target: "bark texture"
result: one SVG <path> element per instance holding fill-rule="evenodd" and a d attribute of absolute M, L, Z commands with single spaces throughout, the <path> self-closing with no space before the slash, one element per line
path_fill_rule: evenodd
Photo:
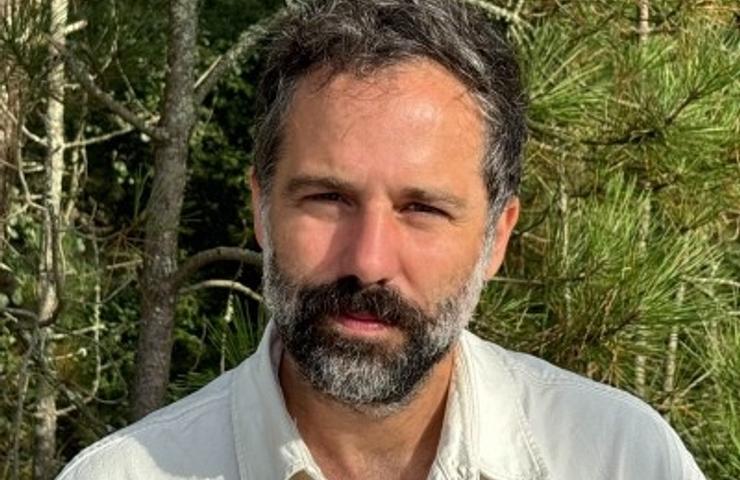
<path fill-rule="evenodd" d="M 20 134 L 22 81 L 21 76 L 16 70 L 11 59 L 0 59 L 0 259 L 4 248 L 4 243 L 11 199 L 11 194 L 17 175 Z M 5 0 L 0 0 L 0 19 L 10 14 Z"/>
<path fill-rule="evenodd" d="M 18 145 L 18 129 L 14 121 L 7 115 L 0 113 L 0 256 L 4 248 L 5 235 L 8 219 L 12 188 L 15 182 L 18 163 L 17 159 Z M 20 112 L 19 103 L 19 91 L 10 83 L 0 88 L 0 100 L 17 119 Z"/>
<path fill-rule="evenodd" d="M 170 0 L 166 87 L 160 130 L 164 132 L 164 138 L 157 142 L 155 154 L 155 172 L 151 196 L 146 211 L 144 262 L 141 278 L 142 312 L 136 358 L 137 370 L 133 388 L 132 415 L 135 420 L 162 406 L 168 384 L 177 290 L 174 285 L 174 275 L 177 269 L 178 233 L 185 189 L 189 139 L 195 120 L 194 85 L 194 71 L 196 60 L 197 0 Z"/>
<path fill-rule="evenodd" d="M 44 480 L 54 478 L 57 468 L 55 455 L 57 421 L 56 392 L 51 380 L 54 376 L 53 359 L 54 352 L 48 326 L 53 323 L 59 312 L 63 275 L 61 244 L 63 228 L 61 222 L 62 183 L 64 168 L 64 94 L 65 80 L 64 63 L 54 45 L 64 46 L 65 40 L 64 28 L 67 22 L 68 0 L 51 0 L 52 13 L 50 57 L 51 67 L 48 79 L 48 95 L 45 122 L 47 149 L 45 160 L 45 176 L 43 212 L 42 250 L 40 258 L 38 290 L 38 312 L 39 344 L 37 355 L 38 383 L 36 411 L 34 478 Z"/>

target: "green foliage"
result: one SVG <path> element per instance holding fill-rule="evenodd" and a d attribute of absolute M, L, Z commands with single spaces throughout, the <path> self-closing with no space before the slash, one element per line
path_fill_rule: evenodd
<path fill-rule="evenodd" d="M 740 36 L 737 29 L 738 6 L 730 0 L 701 2 L 650 0 L 650 34 L 641 41 L 636 33 L 637 11 L 633 0 L 576 2 L 481 2 L 500 8 L 490 9 L 492 18 L 508 23 L 523 61 L 523 77 L 530 93 L 529 138 L 521 197 L 524 210 L 501 273 L 483 295 L 473 330 L 509 348 L 534 353 L 569 369 L 642 395 L 676 427 L 710 479 L 740 478 L 740 262 Z M 128 383 L 133 375 L 139 305 L 137 270 L 141 264 L 142 226 L 153 168 L 151 139 L 134 132 L 86 147 L 75 164 L 69 151 L 64 201 L 75 200 L 63 247 L 66 274 L 61 315 L 51 331 L 54 336 L 53 381 L 59 390 L 59 459 L 67 460 L 83 447 L 127 423 Z M 201 107 L 191 144 L 188 187 L 180 236 L 182 258 L 215 245 L 254 245 L 246 173 L 253 156 L 250 132 L 255 122 L 255 84 L 263 61 L 257 52 L 246 59 L 222 81 Z M 87 64 L 99 86 L 149 120 L 161 101 L 165 68 L 167 1 L 107 0 L 73 3 L 69 21 L 86 20 L 87 27 L 70 35 L 68 49 Z M 18 183 L 0 252 L 0 273 L 12 272 L 13 288 L 0 291 L 0 382 L 11 387 L 0 390 L 0 466 L 6 478 L 14 439 L 19 438 L 21 474 L 29 472 L 33 449 L 32 414 L 39 368 L 26 357 L 32 337 L 12 310 L 35 310 L 40 245 L 40 212 L 27 204 Z M 170 400 L 181 398 L 237 364 L 255 349 L 267 319 L 262 308 L 239 299 L 236 291 L 208 289 L 183 293 L 177 307 Z M 12 70 L 0 69 L 4 81 L 23 78 L 26 127 L 41 132 L 49 18 L 45 2 L 14 2 L 15 22 L 0 25 L 0 67 L 13 58 Z M 280 8 L 281 1 L 210 0 L 200 3 L 199 68 L 204 72 L 248 26 Z M 122 128 L 106 109 L 72 85 L 66 99 L 68 141 L 76 135 L 97 136 Z M 236 280 L 257 291 L 260 273 L 219 263 L 198 276 Z M 44 189 L 38 166 L 45 149 L 29 141 L 22 147 L 30 193 Z M 78 193 L 71 192 L 74 168 L 81 170 Z M 24 374 L 29 380 L 28 394 L 22 398 Z M 19 404 L 24 417 L 15 424 Z"/>
<path fill-rule="evenodd" d="M 530 134 L 522 193 L 523 214 L 501 275 L 485 294 L 473 329 L 510 348 L 532 352 L 569 369 L 639 394 L 675 424 L 709 478 L 735 479 L 740 475 L 738 435 L 738 315 L 740 264 L 737 260 L 740 193 L 740 96 L 740 45 L 729 3 L 650 2 L 652 32 L 642 42 L 637 38 L 634 2 L 596 2 L 560 4 L 557 8 L 545 2 L 531 6 L 532 29 L 519 46 L 525 63 L 524 77 L 531 93 Z"/>
<path fill-rule="evenodd" d="M 172 383 L 170 388 L 173 398 L 179 398 L 203 386 L 220 374 L 235 367 L 256 350 L 268 320 L 265 310 L 259 307 L 257 319 L 253 319 L 247 303 L 236 298 L 234 293 L 229 293 L 224 314 L 214 320 L 204 319 L 204 327 L 203 335 L 199 340 L 199 350 L 197 360 L 191 368 Z M 208 352 L 218 353 L 218 363 L 209 362 L 210 367 L 203 367 L 198 364 Z"/>

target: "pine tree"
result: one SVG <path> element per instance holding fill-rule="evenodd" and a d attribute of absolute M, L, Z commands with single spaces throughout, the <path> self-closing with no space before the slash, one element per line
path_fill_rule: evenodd
<path fill-rule="evenodd" d="M 501 275 L 485 297 L 475 329 L 509 347 L 532 352 L 595 379 L 630 391 L 645 399 L 675 425 L 710 478 L 738 478 L 740 447 L 738 363 L 738 265 L 730 246 L 737 239 L 740 174 L 738 144 L 740 125 L 740 46 L 730 2 L 640 2 L 576 2 L 567 4 L 537 3 L 523 13 L 530 26 L 520 43 L 531 100 L 529 115 L 530 137 L 522 196 L 524 214 Z"/>

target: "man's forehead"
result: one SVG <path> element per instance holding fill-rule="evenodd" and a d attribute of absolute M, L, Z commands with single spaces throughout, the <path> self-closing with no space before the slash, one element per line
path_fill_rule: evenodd
<path fill-rule="evenodd" d="M 399 196 L 421 198 L 443 197 L 436 192 L 468 191 L 483 195 L 482 162 L 485 149 L 485 125 L 479 110 L 463 84 L 439 64 L 427 60 L 406 62 L 385 68 L 362 78 L 351 72 L 338 74 L 327 81 L 326 72 L 316 72 L 297 88 L 283 133 L 276 180 L 283 188 L 295 177 L 321 177 L 352 184 L 357 191 L 364 190 L 374 182 Z"/>
<path fill-rule="evenodd" d="M 303 101 L 321 102 L 325 105 L 340 105 L 353 101 L 366 101 L 370 103 L 377 103 L 385 100 L 412 95 L 426 94 L 430 98 L 435 98 L 447 104 L 459 103 L 474 111 L 480 111 L 478 103 L 470 93 L 468 88 L 452 73 L 437 62 L 423 58 L 414 58 L 368 69 L 359 68 L 340 71 L 327 67 L 320 67 L 300 79 L 297 83 L 292 104 Z"/>
<path fill-rule="evenodd" d="M 339 73 L 327 80 L 327 72 L 316 71 L 299 83 L 287 112 L 281 144 L 283 152 L 292 145 L 303 151 L 329 146 L 336 148 L 349 147 L 352 140 L 360 141 L 365 146 L 381 134 L 384 142 L 409 143 L 416 142 L 415 147 L 420 159 L 424 157 L 426 150 L 447 144 L 461 150 L 466 147 L 476 151 L 476 158 L 482 159 L 486 133 L 486 126 L 478 104 L 460 81 L 439 64 L 428 60 L 415 60 L 389 66 L 362 77 L 352 72 Z"/>

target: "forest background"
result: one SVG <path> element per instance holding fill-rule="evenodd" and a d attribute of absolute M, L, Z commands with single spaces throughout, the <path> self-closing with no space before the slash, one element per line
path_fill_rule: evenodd
<path fill-rule="evenodd" d="M 252 161 L 256 98 L 253 91 L 262 63 L 261 38 L 265 23 L 286 8 L 281 2 L 266 0 L 0 0 L 0 477 L 47 479 L 85 446 L 167 402 L 186 395 L 244 359 L 254 349 L 266 320 L 259 296 L 260 259 L 253 236 L 245 173 Z M 485 292 L 471 329 L 507 348 L 530 352 L 594 379 L 625 389 L 651 403 L 677 430 L 709 478 L 737 480 L 740 469 L 740 7 L 731 0 L 468 1 L 486 9 L 493 22 L 502 22 L 521 56 L 530 103 L 528 124 L 530 131 L 521 196 L 524 210 L 503 269 Z"/>

